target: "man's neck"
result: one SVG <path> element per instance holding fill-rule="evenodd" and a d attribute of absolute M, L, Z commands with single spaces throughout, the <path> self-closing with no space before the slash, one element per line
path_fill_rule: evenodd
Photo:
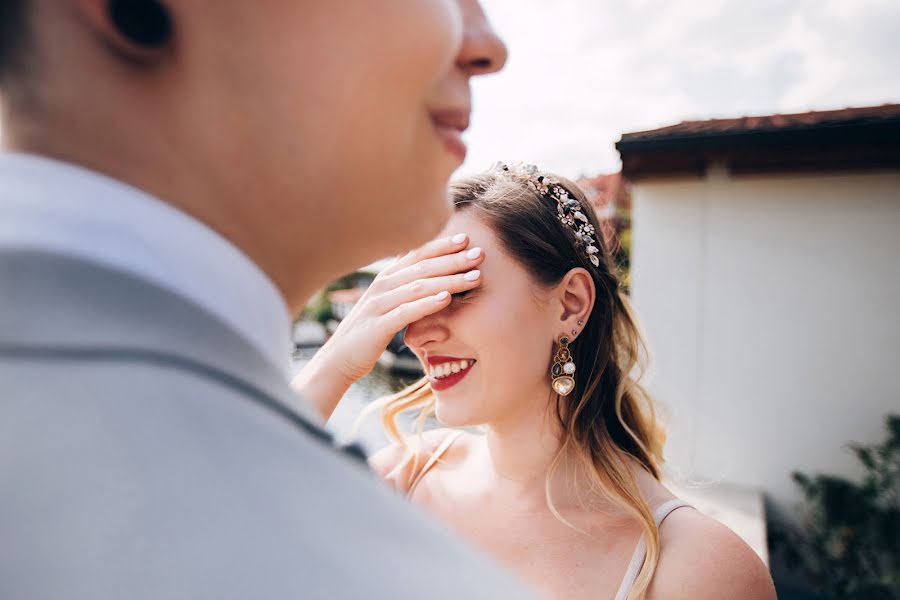
<path fill-rule="evenodd" d="M 66 135 L 47 136 L 26 125 L 4 127 L 3 150 L 47 157 L 94 171 L 141 190 L 208 226 L 241 250 L 274 282 L 285 299 L 292 314 L 297 314 L 321 285 L 342 273 L 328 271 L 329 257 L 319 252 L 326 244 L 316 242 L 316 237 L 325 233 L 311 227 L 309 231 L 297 232 L 290 251 L 278 252 L 278 244 L 270 243 L 275 232 L 265 231 L 265 218 L 260 218 L 261 204 L 247 199 L 235 200 L 232 193 L 213 175 L 205 176 L 206 166 L 181 158 L 180 165 L 173 162 L 173 157 L 134 148 L 108 149 L 89 144 L 79 145 L 76 151 L 66 140 L 79 138 Z"/>

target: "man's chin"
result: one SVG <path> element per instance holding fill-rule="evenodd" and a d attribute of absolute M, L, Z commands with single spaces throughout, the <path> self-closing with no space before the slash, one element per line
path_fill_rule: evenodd
<path fill-rule="evenodd" d="M 392 230 L 392 240 L 397 246 L 392 254 L 403 254 L 437 237 L 442 231 L 452 215 L 452 208 L 448 199 L 444 203 L 434 202 L 430 205 L 431 210 L 427 213 L 419 212 L 409 218 Z"/>

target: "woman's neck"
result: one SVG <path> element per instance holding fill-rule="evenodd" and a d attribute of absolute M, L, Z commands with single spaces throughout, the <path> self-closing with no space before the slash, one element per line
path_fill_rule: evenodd
<path fill-rule="evenodd" d="M 486 440 L 493 470 L 499 480 L 513 482 L 523 486 L 537 483 L 543 486 L 546 474 L 558 453 L 560 441 L 560 436 L 550 423 L 534 422 L 515 422 L 506 421 L 502 423 L 488 424 Z"/>
<path fill-rule="evenodd" d="M 556 462 L 548 489 L 556 509 L 586 509 L 591 512 L 599 510 L 610 513 L 619 513 L 621 508 L 599 490 L 589 466 L 582 458 L 583 452 L 573 447 L 568 448 L 560 455 L 561 442 L 564 433 L 554 410 L 545 401 L 534 404 L 531 410 L 522 410 L 486 425 L 486 474 L 492 482 L 493 493 L 524 509 L 547 511 L 548 475 Z M 625 460 L 642 493 L 649 499 L 657 497 L 663 489 L 654 478 L 631 459 Z"/>
<path fill-rule="evenodd" d="M 487 424 L 486 445 L 488 474 L 493 482 L 496 492 L 517 499 L 525 506 L 546 508 L 547 476 L 560 454 L 560 444 L 563 432 L 554 411 L 547 407 L 546 399 L 549 395 L 549 388 L 540 403 L 536 402 L 529 408 L 526 402 L 518 403 L 524 409 Z M 550 491 L 555 503 L 568 504 L 570 498 L 577 493 L 572 484 L 575 479 L 575 453 L 566 451 L 559 459 L 550 482 Z"/>

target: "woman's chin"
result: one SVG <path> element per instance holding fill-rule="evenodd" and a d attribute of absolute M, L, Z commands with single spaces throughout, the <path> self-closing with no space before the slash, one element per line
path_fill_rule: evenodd
<path fill-rule="evenodd" d="M 466 411 L 463 407 L 455 406 L 449 406 L 438 399 L 435 408 L 435 417 L 442 425 L 452 428 L 472 427 L 481 423 L 470 411 Z"/>

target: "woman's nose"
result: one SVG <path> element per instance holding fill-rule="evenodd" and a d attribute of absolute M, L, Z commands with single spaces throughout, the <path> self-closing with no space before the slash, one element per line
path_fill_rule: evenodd
<path fill-rule="evenodd" d="M 478 0 L 458 0 L 463 19 L 464 28 L 463 41 L 457 60 L 458 65 L 471 76 L 493 73 L 502 69 L 506 62 L 508 53 L 506 46 L 493 29 L 480 5 Z"/>
<path fill-rule="evenodd" d="M 446 340 L 449 336 L 449 331 L 437 315 L 431 315 L 409 324 L 404 335 L 404 341 L 405 345 L 412 349 L 427 349 L 427 345 L 431 343 L 440 343 Z"/>

